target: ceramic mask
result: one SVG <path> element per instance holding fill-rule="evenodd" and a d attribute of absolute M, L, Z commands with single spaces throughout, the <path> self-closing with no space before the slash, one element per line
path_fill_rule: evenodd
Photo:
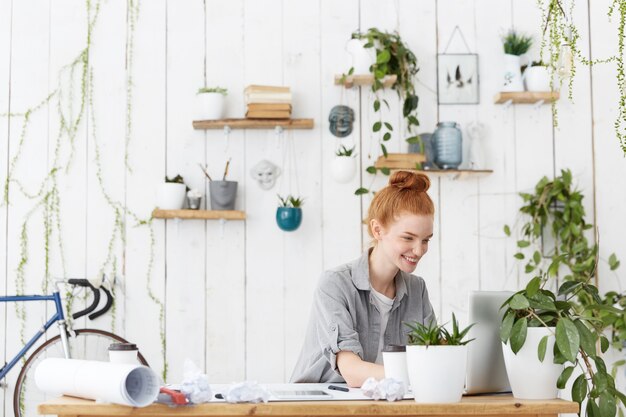
<path fill-rule="evenodd" d="M 343 105 L 337 105 L 330 110 L 329 120 L 330 124 L 329 129 L 334 136 L 342 138 L 350 135 L 353 129 L 353 123 L 355 119 L 354 112 L 350 107 Z"/>
<path fill-rule="evenodd" d="M 250 174 L 258 183 L 260 187 L 264 190 L 268 190 L 272 188 L 275 184 L 277 179 L 281 173 L 281 169 L 277 166 L 271 162 L 267 160 L 261 160 L 251 169 Z"/>

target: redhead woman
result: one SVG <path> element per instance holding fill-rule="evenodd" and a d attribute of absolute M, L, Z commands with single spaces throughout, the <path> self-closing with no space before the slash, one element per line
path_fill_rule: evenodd
<path fill-rule="evenodd" d="M 345 382 L 352 387 L 360 387 L 368 377 L 383 378 L 382 351 L 385 345 L 394 344 L 406 345 L 409 329 L 402 323 L 416 321 L 427 324 L 435 319 L 424 280 L 419 277 L 412 275 L 419 261 L 427 253 L 429 241 L 433 235 L 434 205 L 427 193 L 430 183 L 428 177 L 422 174 L 403 171 L 398 171 L 391 176 L 388 185 L 377 193 L 371 203 L 367 219 L 368 231 L 373 240 L 373 245 L 360 258 L 324 273 L 315 292 L 311 316 L 302 350 L 291 378 L 292 382 Z"/>

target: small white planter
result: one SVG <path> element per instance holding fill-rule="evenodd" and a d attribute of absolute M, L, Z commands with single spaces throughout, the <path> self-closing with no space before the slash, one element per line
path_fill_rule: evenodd
<path fill-rule="evenodd" d="M 550 91 L 550 76 L 549 72 L 548 67 L 542 66 L 535 66 L 531 67 L 527 67 L 524 72 L 523 78 L 525 85 L 527 91 L 546 92 Z"/>
<path fill-rule="evenodd" d="M 563 369 L 563 365 L 553 364 L 554 357 L 553 352 L 555 341 L 554 328 L 527 328 L 527 335 L 524 345 L 517 354 L 513 353 L 509 344 L 503 344 L 503 353 L 506 369 L 514 398 L 535 400 L 554 399 L 559 395 L 556 383 Z M 544 336 L 549 336 L 544 361 L 540 362 L 538 358 L 538 344 Z"/>
<path fill-rule="evenodd" d="M 346 49 L 351 56 L 352 60 L 352 66 L 354 69 L 353 74 L 369 74 L 370 72 L 369 67 L 375 62 L 375 58 L 373 54 L 373 48 L 364 48 L 363 46 L 368 41 L 357 39 L 350 39 L 346 45 Z"/>
<path fill-rule="evenodd" d="M 504 66 L 503 81 L 501 89 L 502 92 L 519 92 L 524 91 L 520 67 L 520 56 L 508 54 L 504 54 Z"/>
<path fill-rule="evenodd" d="M 224 107 L 225 97 L 223 94 L 215 92 L 208 93 L 203 93 L 197 94 L 197 103 L 198 111 L 197 118 L 201 120 L 213 120 L 222 119 L 224 115 Z"/>
<path fill-rule="evenodd" d="M 332 177 L 336 182 L 341 183 L 347 183 L 351 181 L 354 177 L 356 172 L 356 159 L 351 156 L 338 156 L 331 162 L 331 171 Z"/>
<path fill-rule="evenodd" d="M 466 372 L 467 354 L 467 346 L 419 346 L 411 345 L 406 347 L 407 353 L 407 365 L 409 378 L 415 401 L 419 403 L 454 403 L 460 401 L 463 393 Z"/>
<path fill-rule="evenodd" d="M 186 193 L 186 188 L 185 184 L 175 183 L 162 183 L 157 192 L 157 207 L 166 210 L 175 210 L 182 209 L 184 204 Z"/>

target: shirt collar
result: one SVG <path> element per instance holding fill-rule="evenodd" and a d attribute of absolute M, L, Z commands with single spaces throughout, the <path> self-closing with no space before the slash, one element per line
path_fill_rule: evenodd
<path fill-rule="evenodd" d="M 371 285 L 369 281 L 369 254 L 373 248 L 368 248 L 362 255 L 362 256 L 353 262 L 353 268 L 352 280 L 357 289 L 370 291 Z M 396 287 L 396 295 L 395 300 L 400 301 L 407 293 L 406 279 L 407 281 L 409 274 L 399 270 L 394 278 Z"/>

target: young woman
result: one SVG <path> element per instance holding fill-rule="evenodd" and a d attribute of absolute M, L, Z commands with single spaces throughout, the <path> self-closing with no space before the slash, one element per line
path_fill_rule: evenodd
<path fill-rule="evenodd" d="M 386 344 L 407 344 L 409 328 L 402 323 L 416 321 L 427 323 L 435 319 L 424 280 L 411 274 L 421 258 L 428 251 L 428 243 L 433 234 L 434 205 L 427 193 L 430 183 L 428 177 L 422 174 L 400 171 L 391 175 L 388 186 L 377 192 L 371 203 L 367 219 L 368 231 L 373 240 L 373 245 L 359 259 L 324 273 L 314 296 L 312 311 L 303 348 L 291 378 L 291 382 L 347 382 L 350 387 L 360 387 L 368 377 L 385 378 L 381 352 Z"/>

